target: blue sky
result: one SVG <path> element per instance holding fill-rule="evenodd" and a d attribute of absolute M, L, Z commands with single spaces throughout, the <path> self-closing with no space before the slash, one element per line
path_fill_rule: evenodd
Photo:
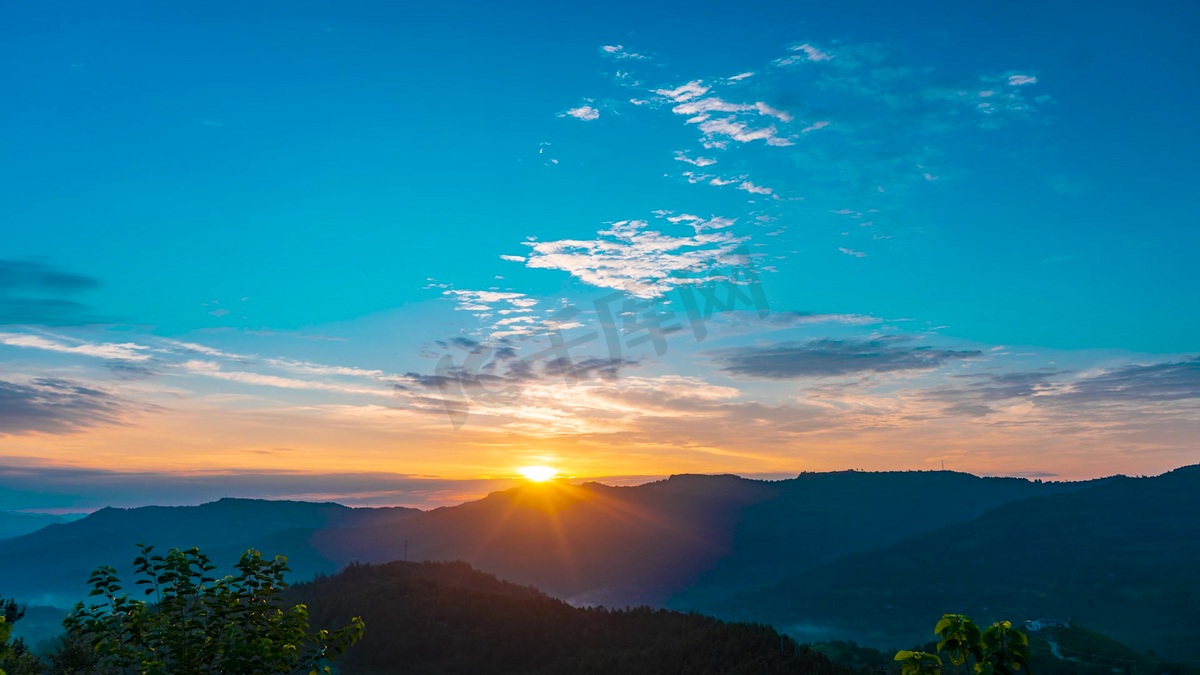
<path fill-rule="evenodd" d="M 1200 398 L 1198 237 L 1189 196 L 1196 182 L 1197 9 L 1184 3 L 1027 4 L 897 3 L 557 4 L 420 6 L 390 3 L 205 3 L 24 3 L 0 9 L 0 153 L 0 309 L 0 460 L 11 482 L 118 471 L 150 479 L 259 473 L 283 495 L 316 494 L 278 476 L 370 475 L 371 489 L 339 488 L 335 497 L 425 504 L 438 491 L 377 487 L 396 477 L 472 485 L 505 480 L 526 463 L 553 463 L 567 475 L 624 478 L 689 470 L 781 475 L 812 468 L 933 468 L 945 459 L 961 470 L 1068 477 L 1153 472 L 1195 462 Z M 770 311 L 717 311 L 700 341 L 692 325 L 613 351 L 599 336 L 575 351 L 576 379 L 539 357 L 553 335 L 578 336 L 644 325 L 598 314 L 597 301 L 618 292 L 631 310 L 681 311 L 688 289 L 730 290 L 729 270 L 751 270 Z M 465 424 L 449 425 L 437 365 L 473 358 L 480 372 L 450 371 L 470 408 Z M 76 505 L 103 499 L 81 487 Z"/>

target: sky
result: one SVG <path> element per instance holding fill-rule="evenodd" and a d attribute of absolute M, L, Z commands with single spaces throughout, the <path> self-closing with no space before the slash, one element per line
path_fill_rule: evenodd
<path fill-rule="evenodd" d="M 1057 480 L 1155 474 L 1200 460 L 1200 294 L 1195 207 L 1200 8 L 1192 3 L 961 2 L 521 3 L 162 2 L 5 2 L 0 19 L 0 510 L 74 511 L 116 506 L 195 503 L 225 496 L 337 500 L 352 505 L 442 506 L 514 484 L 523 466 L 548 465 L 565 477 L 627 484 L 685 472 L 780 478 L 804 471 L 941 469 Z"/>

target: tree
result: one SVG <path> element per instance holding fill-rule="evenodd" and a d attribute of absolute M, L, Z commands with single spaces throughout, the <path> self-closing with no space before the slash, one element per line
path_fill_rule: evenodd
<path fill-rule="evenodd" d="M 270 674 L 331 672 L 329 663 L 362 637 L 364 624 L 357 616 L 341 629 L 310 632 L 307 608 L 302 603 L 287 608 L 280 597 L 285 588 L 286 558 L 279 556 L 267 561 L 259 551 L 247 551 L 236 564 L 237 574 L 218 579 L 209 576 L 216 567 L 196 547 L 185 551 L 173 548 L 164 556 L 152 555 L 153 547 L 139 544 L 140 554 L 134 561 L 136 585 L 144 586 L 153 603 L 127 597 L 113 567 L 100 567 L 90 577 L 91 596 L 104 599 L 98 604 L 78 603 L 64 622 L 69 638 L 79 639 L 93 648 L 99 672 L 184 675 L 193 673 Z"/>
<path fill-rule="evenodd" d="M 963 666 L 973 659 L 973 670 L 978 675 L 1015 675 L 1023 670 L 1028 672 L 1030 653 L 1027 635 L 1013 629 L 1009 621 L 999 621 L 983 631 L 970 619 L 963 614 L 945 614 L 936 625 L 934 631 L 941 639 L 937 646 L 937 654 L 945 652 L 954 666 Z M 940 675 L 943 663 L 939 655 L 918 651 L 899 651 L 894 659 L 902 663 L 902 675 Z"/>
<path fill-rule="evenodd" d="M 12 599 L 5 599 L 0 595 L 0 675 L 40 675 L 43 669 L 41 661 L 32 652 L 22 638 L 18 638 L 10 643 L 13 625 L 24 616 L 25 610 Z"/>

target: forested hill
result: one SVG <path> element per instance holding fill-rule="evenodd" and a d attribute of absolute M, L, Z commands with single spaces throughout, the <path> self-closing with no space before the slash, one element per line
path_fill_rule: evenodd
<path fill-rule="evenodd" d="M 772 621 L 776 625 L 817 624 L 893 646 L 924 637 L 912 629 L 928 624 L 942 612 L 962 612 L 982 620 L 1063 617 L 1098 630 L 1140 650 L 1150 649 L 1169 660 L 1200 662 L 1200 631 L 1195 618 L 1200 592 L 1200 466 L 1190 466 L 1154 478 L 1114 478 L 1090 489 L 1009 503 L 967 523 L 947 527 L 877 551 L 846 557 L 800 574 L 776 586 L 705 608 L 722 616 Z M 943 509 L 955 509 L 954 502 L 945 502 Z"/>
<path fill-rule="evenodd" d="M 367 625 L 366 636 L 340 660 L 339 671 L 351 675 L 394 673 L 461 675 L 585 675 L 685 673 L 697 675 L 777 674 L 850 675 L 855 671 L 787 639 L 765 625 L 723 622 L 704 616 L 644 608 L 623 610 L 576 608 L 533 589 L 497 580 L 462 563 L 417 563 L 395 562 L 381 565 L 355 565 L 332 577 L 325 577 L 289 589 L 289 599 L 308 604 L 314 625 L 342 625 L 352 616 L 361 616 Z"/>
<path fill-rule="evenodd" d="M 0 594 L 30 604 L 51 604 L 68 608 L 87 594 L 86 582 L 92 570 L 102 565 L 115 565 L 122 576 L 128 579 L 133 568 L 125 561 L 132 560 L 138 541 L 154 544 L 161 552 L 171 547 L 187 548 L 198 547 L 224 566 L 230 564 L 249 548 L 287 555 L 295 578 L 311 578 L 315 573 L 336 571 L 338 563 L 324 557 L 308 543 L 314 531 L 325 528 L 372 525 L 409 516 L 420 511 L 405 508 L 353 509 L 338 504 L 246 499 L 225 499 L 197 506 L 166 507 L 152 506 L 131 509 L 105 508 L 74 522 L 52 524 L 37 531 L 2 541 L 0 545 Z"/>

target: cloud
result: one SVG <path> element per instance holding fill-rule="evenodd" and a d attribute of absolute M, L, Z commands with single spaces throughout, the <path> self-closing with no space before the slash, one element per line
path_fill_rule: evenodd
<path fill-rule="evenodd" d="M 654 93 L 676 102 L 685 102 L 702 96 L 709 91 L 709 87 L 705 86 L 701 80 L 693 80 L 673 89 L 660 89 L 654 90 Z"/>
<path fill-rule="evenodd" d="M 28 261 L 0 260 L 0 292 L 15 290 L 35 290 L 42 291 L 75 292 L 97 288 L 100 284 L 96 279 L 87 276 L 59 271 L 41 262 Z"/>
<path fill-rule="evenodd" d="M 0 260 L 0 325 L 79 325 L 99 322 L 97 318 L 87 316 L 88 307 L 75 301 L 60 297 L 94 289 L 100 286 L 99 281 L 89 276 L 60 271 L 42 262 L 34 260 Z"/>
<path fill-rule="evenodd" d="M 648 229 L 646 221 L 628 220 L 615 223 L 592 240 L 563 240 L 544 242 L 525 242 L 531 249 L 526 265 L 531 268 L 563 270 L 590 286 L 619 290 L 641 298 L 658 298 L 678 286 L 709 282 L 719 269 L 745 263 L 746 255 L 738 250 L 746 240 L 727 231 L 697 232 L 691 236 L 672 236 Z"/>
<path fill-rule="evenodd" d="M 298 373 L 325 376 L 336 376 L 381 379 L 384 375 L 383 371 L 342 366 L 335 366 L 316 363 L 279 358 L 266 358 L 263 362 L 268 365 Z"/>
<path fill-rule="evenodd" d="M 125 415 L 136 408 L 113 394 L 67 380 L 50 378 L 36 378 L 24 384 L 0 379 L 0 436 L 22 434 L 35 432 L 53 434 L 71 433 L 92 426 L 121 424 Z"/>
<path fill-rule="evenodd" d="M 832 55 L 810 44 L 806 43 L 791 48 L 793 52 L 798 52 L 802 53 L 806 60 L 814 62 L 828 61 L 833 59 Z"/>
<path fill-rule="evenodd" d="M 211 361 L 191 360 L 180 364 L 183 369 L 191 373 L 217 379 L 244 384 L 284 389 L 324 391 L 341 394 L 390 397 L 394 395 L 392 388 L 384 386 L 374 388 L 324 381 L 308 380 L 244 371 L 225 371 L 221 364 Z"/>
<path fill-rule="evenodd" d="M 808 377 L 830 377 L 870 373 L 934 369 L 948 362 L 979 357 L 982 353 L 977 350 L 961 350 L 939 349 L 927 346 L 910 346 L 898 339 L 854 340 L 835 340 L 821 339 L 805 343 L 787 342 L 770 345 L 728 349 L 714 352 L 724 371 L 736 375 L 772 379 L 790 379 Z"/>
<path fill-rule="evenodd" d="M 605 45 L 600 48 L 602 53 L 613 58 L 624 60 L 626 59 L 635 60 L 645 60 L 650 57 L 626 50 L 624 45 L 617 45 Z"/>
<path fill-rule="evenodd" d="M 734 117 L 726 117 L 718 119 L 706 119 L 699 123 L 699 128 L 709 142 L 721 143 L 720 138 L 728 138 L 738 142 L 745 143 L 760 140 L 771 146 L 789 146 L 795 143 L 789 139 L 780 136 L 776 126 L 754 127 Z"/>
<path fill-rule="evenodd" d="M 723 147 L 727 139 L 745 143 L 761 139 L 769 145 L 784 146 L 794 144 L 791 140 L 780 136 L 777 128 L 769 124 L 764 126 L 754 122 L 761 117 L 773 118 L 786 123 L 793 119 L 790 114 L 761 101 L 742 103 L 732 102 L 715 95 L 706 96 L 711 88 L 699 80 L 694 80 L 673 89 L 666 88 L 654 90 L 656 94 L 677 104 L 671 109 L 674 114 L 686 117 L 686 124 L 696 124 L 704 135 L 706 147 Z M 678 152 L 677 159 L 683 154 Z M 721 118 L 714 118 L 719 113 Z"/>
<path fill-rule="evenodd" d="M 759 186 L 747 180 L 743 180 L 740 184 L 737 189 L 745 191 L 752 194 L 769 195 L 773 194 L 773 189 L 768 187 Z"/>
<path fill-rule="evenodd" d="M 922 394 L 921 399 L 949 404 L 945 413 L 978 417 L 994 412 L 992 404 L 1005 401 L 1052 394 L 1060 386 L 1053 381 L 1066 372 L 1049 369 L 1044 369 L 1039 371 L 1003 373 L 985 373 L 958 375 L 952 376 L 952 381 L 962 383 L 954 386 L 938 387 Z"/>
<path fill-rule="evenodd" d="M 1143 365 L 1130 365 L 1090 374 L 1071 383 L 1056 397 L 1066 401 L 1080 403 L 1141 402 L 1166 402 L 1200 398 L 1200 357 L 1188 360 L 1160 362 Z"/>
<path fill-rule="evenodd" d="M 750 321 L 760 324 L 779 327 L 820 323 L 832 323 L 856 326 L 878 324 L 884 320 L 870 315 L 818 313 L 791 311 L 772 312 L 766 317 L 749 319 Z"/>
<path fill-rule="evenodd" d="M 1011 86 L 1021 86 L 1031 84 L 1036 84 L 1038 80 L 1036 77 L 1017 74 L 1013 74 L 1008 77 L 1008 84 Z"/>
<path fill-rule="evenodd" d="M 36 335 L 11 333 L 0 333 L 0 344 L 18 347 L 101 358 L 112 360 L 147 361 L 151 358 L 150 347 L 133 343 L 95 343 L 72 339 L 73 344 L 51 339 Z"/>
<path fill-rule="evenodd" d="M 843 247 L 839 247 L 838 250 L 842 253 L 846 255 L 858 258 L 862 258 L 867 257 L 866 253 L 851 248 Z"/>
<path fill-rule="evenodd" d="M 675 160 L 683 162 L 699 167 L 703 167 L 710 166 L 717 163 L 716 159 L 702 157 L 692 158 L 682 151 L 675 151 Z"/>
<path fill-rule="evenodd" d="M 587 104 L 567 110 L 565 113 L 560 114 L 560 116 L 570 116 L 580 120 L 587 121 L 595 120 L 599 118 L 600 114 L 599 110 Z"/>

